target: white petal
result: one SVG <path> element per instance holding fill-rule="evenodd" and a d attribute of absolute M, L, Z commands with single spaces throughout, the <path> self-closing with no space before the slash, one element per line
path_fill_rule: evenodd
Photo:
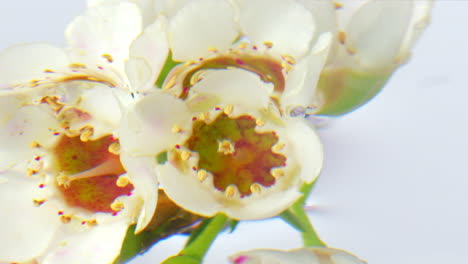
<path fill-rule="evenodd" d="M 168 162 L 166 164 L 158 167 L 160 182 L 169 198 L 183 208 L 198 215 L 202 215 L 208 217 L 212 216 L 218 212 L 220 212 L 220 203 L 215 199 L 211 189 L 201 183 L 193 173 L 182 173 L 176 169 L 173 165 Z"/>
<path fill-rule="evenodd" d="M 191 125 L 190 121 L 192 117 L 184 102 L 170 95 L 159 92 L 146 96 L 141 100 L 124 115 L 119 136 L 122 147 L 126 151 L 131 155 L 156 155 L 170 147 L 172 147 L 176 144 L 180 144 L 187 135 L 184 133 L 174 133 L 173 130 L 175 126 L 181 127 L 184 131 L 191 132 Z"/>
<path fill-rule="evenodd" d="M 409 1 L 382 1 L 372 0 L 363 5 L 354 13 L 346 31 L 347 35 L 346 45 L 348 50 L 354 51 L 355 55 L 363 66 L 374 68 L 384 68 L 394 66 L 404 38 L 409 25 L 413 10 L 413 2 Z"/>
<path fill-rule="evenodd" d="M 154 23 L 147 27 L 144 31 L 133 43 L 130 50 L 130 61 L 126 63 L 126 71 L 129 77 L 129 80 L 133 87 L 133 90 L 140 91 L 144 91 L 148 89 L 153 88 L 168 55 L 169 49 L 165 32 L 165 21 L 161 18 Z M 128 74 L 130 71 L 134 74 Z M 145 63 L 141 62 L 142 58 Z M 140 60 L 140 62 L 135 62 Z"/>
<path fill-rule="evenodd" d="M 68 58 L 62 49 L 43 43 L 33 43 L 29 44 L 21 44 L 10 47 L 0 53 L 0 89 L 5 88 L 14 84 L 29 82 L 29 81 L 37 79 L 43 79 L 45 75 L 44 70 L 48 69 L 55 70 L 61 70 L 69 64 Z"/>
<path fill-rule="evenodd" d="M 42 197 L 37 197 L 39 182 L 14 172 L 8 172 L 1 175 L 9 180 L 5 183 L 0 184 L 0 210 L 2 213 L 2 223 L 0 226 L 0 258 L 2 261 L 17 262 L 23 262 L 35 257 L 41 255 L 48 246 L 60 222 L 55 208 L 49 206 L 47 201 L 40 207 L 33 206 L 33 199 L 39 199 Z"/>
<path fill-rule="evenodd" d="M 208 48 L 215 48 L 219 50 L 226 50 L 238 35 L 234 21 L 234 12 L 233 8 L 227 1 L 213 0 L 200 0 L 193 1 L 188 4 L 174 16 L 170 22 L 168 36 L 175 61 L 196 60 L 209 54 Z"/>
<path fill-rule="evenodd" d="M 320 173 L 323 163 L 323 148 L 317 133 L 302 119 L 293 119 L 287 121 L 286 127 L 289 139 L 291 140 L 294 146 L 298 161 L 301 166 L 301 178 L 307 183 L 311 183 Z"/>
<path fill-rule="evenodd" d="M 310 47 L 316 28 L 312 13 L 293 0 L 243 0 L 240 6 L 240 23 L 242 30 L 253 43 L 257 45 L 261 45 L 266 41 L 274 42 L 274 48 L 278 53 L 291 55 L 296 58 L 300 58 L 307 52 Z"/>
<path fill-rule="evenodd" d="M 245 220 L 252 220 L 263 219 L 275 216 L 279 214 L 291 206 L 296 200 L 303 195 L 298 191 L 298 188 L 290 188 L 289 190 L 273 192 L 266 196 L 263 196 L 259 199 L 253 199 L 243 198 L 247 200 L 242 202 L 242 206 L 227 206 L 222 209 L 223 213 L 224 212 L 232 218 L 236 219 Z"/>
<path fill-rule="evenodd" d="M 203 79 L 192 87 L 193 90 L 198 92 L 198 93 L 211 95 L 216 97 L 218 102 L 220 102 L 226 105 L 231 104 L 243 105 L 255 109 L 259 109 L 267 106 L 269 102 L 269 95 L 273 88 L 272 84 L 263 82 L 257 74 L 245 70 L 237 69 L 230 69 L 226 70 L 214 70 L 207 72 Z"/>
<path fill-rule="evenodd" d="M 100 5 L 90 8 L 85 15 L 77 17 L 68 27 L 66 31 L 66 35 L 73 57 L 77 62 L 94 64 L 105 63 L 108 59 L 102 56 L 106 54 L 112 56 L 112 64 L 121 72 L 123 72 L 123 61 L 128 58 L 130 43 L 141 33 L 142 27 L 141 15 L 138 8 L 135 4 L 128 2 L 121 2 L 119 3 L 112 3 Z"/>
<path fill-rule="evenodd" d="M 319 39 L 314 47 L 311 51 L 310 54 L 305 57 L 297 64 L 293 68 L 288 74 L 286 82 L 286 88 L 282 100 L 284 106 L 303 106 L 305 107 L 310 106 L 314 103 L 315 97 L 315 90 L 316 85 L 328 56 L 330 48 L 332 36 L 331 33 L 324 33 Z"/>
<path fill-rule="evenodd" d="M 155 166 L 155 157 L 132 157 L 123 153 L 121 156 L 121 160 L 135 189 L 134 195 L 138 195 L 142 197 L 143 201 L 143 206 L 138 218 L 135 233 L 138 233 L 144 229 L 150 222 L 156 209 L 158 197 L 158 184 Z"/>
<path fill-rule="evenodd" d="M 14 108 L 15 112 L 11 113 L 5 112 L 0 113 L 0 171 L 20 162 L 33 159 L 33 153 L 31 144 L 35 141 L 45 145 L 50 144 L 54 139 L 53 133 L 50 129 L 58 128 L 58 124 L 56 120 L 44 105 L 31 105 L 18 108 Z M 0 103 L 5 99 L 16 100 L 10 97 L 0 98 Z"/>
<path fill-rule="evenodd" d="M 119 254 L 128 226 L 128 221 L 125 219 L 118 221 L 95 226 L 83 232 L 76 233 L 63 238 L 58 246 L 50 250 L 49 254 L 44 258 L 43 264 L 61 264 L 65 263 L 76 264 L 95 264 L 112 263 Z"/>

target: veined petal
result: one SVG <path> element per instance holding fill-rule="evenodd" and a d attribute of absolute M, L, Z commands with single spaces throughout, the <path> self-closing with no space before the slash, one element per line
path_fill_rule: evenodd
<path fill-rule="evenodd" d="M 130 108 L 123 118 L 119 135 L 122 148 L 126 150 L 131 155 L 156 155 L 168 148 L 173 146 L 185 138 L 185 133 L 182 131 L 188 131 L 190 125 L 186 121 L 191 119 L 192 115 L 183 101 L 171 95 L 158 92 L 153 93 L 153 94 L 146 96 L 134 106 Z M 173 131 L 176 128 L 181 131 Z"/>
<path fill-rule="evenodd" d="M 215 97 L 217 102 L 221 102 L 226 105 L 232 104 L 241 105 L 254 109 L 261 109 L 267 107 L 269 102 L 269 95 L 273 89 L 273 85 L 262 81 L 257 74 L 245 70 L 237 69 L 229 69 L 227 70 L 214 70 L 208 71 L 201 81 L 194 85 L 192 89 L 200 94 L 204 94 Z"/>
<path fill-rule="evenodd" d="M 238 34 L 234 18 L 234 10 L 228 1 L 212 0 L 199 0 L 197 1 L 192 1 L 179 10 L 171 20 L 169 26 L 168 38 L 173 52 L 173 59 L 176 61 L 197 60 L 210 54 L 209 49 L 214 48 L 221 50 L 226 50 L 236 38 Z"/>
<path fill-rule="evenodd" d="M 104 224 L 91 228 L 83 232 L 77 232 L 65 237 L 61 238 L 59 242 L 59 246 L 53 248 L 44 259 L 42 263 L 45 264 L 60 264 L 64 263 L 79 264 L 85 263 L 90 264 L 112 263 L 119 254 L 128 226 L 128 221 L 125 219 L 122 220 Z"/>
<path fill-rule="evenodd" d="M 3 135 L 0 139 L 0 158 L 2 162 L 0 164 L 1 171 L 18 163 L 32 159 L 34 155 L 32 145 L 35 141 L 41 144 L 50 144 L 53 139 L 54 141 L 53 130 L 58 127 L 58 123 L 46 106 L 22 106 L 16 105 L 12 110 L 15 112 L 9 113 L 6 111 L 0 113 L 0 135 Z M 5 100 L 16 100 L 12 95 L 7 97 L 0 97 L 0 104 Z"/>
<path fill-rule="evenodd" d="M 409 27 L 414 7 L 412 1 L 383 1 L 371 0 L 362 5 L 353 15 L 346 31 L 347 36 L 346 43 L 347 50 L 352 51 L 363 66 L 370 68 L 385 68 L 399 65 L 395 61 L 400 51 L 401 44 Z"/>
<path fill-rule="evenodd" d="M 293 56 L 297 59 L 305 55 L 310 46 L 316 30 L 316 25 L 312 13 L 301 5 L 292 0 L 242 0 L 240 4 L 240 24 L 243 32 L 255 45 L 263 45 L 264 42 L 271 42 L 276 52 Z"/>
<path fill-rule="evenodd" d="M 38 208 L 33 205 L 33 200 L 39 198 L 37 193 L 39 181 L 36 181 L 31 178 L 25 178 L 21 173 L 10 171 L 0 175 L 6 178 L 6 182 L 0 184 L 0 209 L 2 213 L 2 224 L 0 230 L 0 258 L 2 261 L 17 262 L 25 262 L 40 255 L 46 250 L 60 223 L 54 207 L 50 207 L 47 201 Z"/>
<path fill-rule="evenodd" d="M 133 195 L 140 195 L 143 201 L 143 206 L 140 210 L 135 231 L 135 233 L 141 232 L 150 222 L 155 212 L 158 198 L 158 184 L 155 166 L 156 160 L 152 157 L 133 157 L 124 153 L 121 156 L 121 160 L 128 173 L 130 180 L 135 187 L 136 193 Z"/>
<path fill-rule="evenodd" d="M 78 62 L 94 64 L 99 63 L 112 63 L 120 72 L 124 72 L 123 65 L 124 60 L 128 58 L 130 44 L 142 31 L 142 20 L 140 12 L 136 4 L 124 1 L 125 2 L 103 4 L 89 8 L 85 15 L 77 17 L 68 27 L 66 31 L 66 36 L 71 49 L 71 57 Z"/>
<path fill-rule="evenodd" d="M 67 56 L 63 50 L 54 46 L 44 43 L 31 43 L 29 44 L 21 44 L 10 47 L 4 50 L 0 54 L 0 91 L 13 85 L 23 83 L 27 83 L 34 80 L 43 79 L 45 75 L 44 71 L 48 69 L 60 70 L 68 65 L 69 61 Z"/>
<path fill-rule="evenodd" d="M 130 51 L 130 59 L 126 64 L 126 70 L 129 80 L 132 85 L 133 90 L 144 91 L 154 87 L 157 77 L 158 77 L 168 55 L 169 48 L 165 32 L 166 23 L 162 17 L 157 21 L 145 28 L 144 32 L 133 42 Z"/>

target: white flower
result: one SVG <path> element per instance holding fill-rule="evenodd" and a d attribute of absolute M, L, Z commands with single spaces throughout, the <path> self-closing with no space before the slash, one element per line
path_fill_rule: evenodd
<path fill-rule="evenodd" d="M 131 157 L 121 150 L 118 137 L 118 128 L 122 112 L 132 100 L 132 89 L 129 82 L 145 83 L 134 74 L 130 76 L 125 70 L 127 57 L 138 61 L 129 51 L 130 42 L 141 32 L 141 18 L 138 8 L 131 2 L 98 5 L 74 20 L 67 30 L 67 38 L 71 47 L 67 51 L 42 43 L 17 45 L 0 53 L 0 206 L 3 218 L 0 234 L 0 262 L 77 263 L 111 263 L 119 254 L 128 226 L 137 223 L 136 232 L 142 231 L 152 218 L 157 203 L 157 180 L 151 162 Z M 166 57 L 167 49 L 160 52 Z"/>
<path fill-rule="evenodd" d="M 433 1 L 426 0 L 393 1 L 381 0 L 343 0 L 335 2 L 337 25 L 330 25 L 328 30 L 335 33 L 335 44 L 318 84 L 315 104 L 318 108 L 315 114 L 324 115 L 340 115 L 351 111 L 373 98 L 382 88 L 393 72 L 401 65 L 407 61 L 411 54 L 411 49 L 416 41 L 427 26 Z"/>
<path fill-rule="evenodd" d="M 200 215 L 211 216 L 221 211 L 235 219 L 256 219 L 274 216 L 287 208 L 300 196 L 299 187 L 314 180 L 322 166 L 322 150 L 317 134 L 301 119 L 290 118 L 290 112 L 298 105 L 303 105 L 302 100 L 310 100 L 314 85 L 327 55 L 330 38 L 329 34 L 315 34 L 323 32 L 315 23 L 314 12 L 321 10 L 321 6 L 300 1 L 239 1 L 199 0 L 177 2 L 179 8 L 160 11 L 158 20 L 147 28 L 131 48 L 147 55 L 156 41 L 152 28 L 156 24 L 165 29 L 173 60 L 182 61 L 165 80 L 162 90 L 142 98 L 128 113 L 122 124 L 121 138 L 122 148 L 131 155 L 144 157 L 167 156 L 168 161 L 157 166 L 161 184 L 168 196 L 183 208 Z M 147 64 L 160 65 L 160 60 L 153 60 L 151 56 L 146 56 Z M 263 12 L 256 12 L 262 6 Z"/>
<path fill-rule="evenodd" d="M 361 264 L 365 264 L 366 262 L 342 250 L 329 248 L 310 247 L 312 248 L 304 248 L 287 251 L 273 250 L 255 250 L 237 253 L 229 258 L 232 264 L 287 264 Z"/>

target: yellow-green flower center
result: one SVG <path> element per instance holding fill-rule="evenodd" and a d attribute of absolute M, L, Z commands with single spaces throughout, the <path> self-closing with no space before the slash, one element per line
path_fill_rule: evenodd
<path fill-rule="evenodd" d="M 74 137 L 62 136 L 58 143 L 53 150 L 56 164 L 60 172 L 58 179 L 60 189 L 68 206 L 79 207 L 94 212 L 107 212 L 112 213 L 120 210 L 113 203 L 116 198 L 123 195 L 131 195 L 131 192 L 134 188 L 132 184 L 118 177 L 126 172 L 120 162 L 119 156 L 111 152 L 119 142 L 111 136 L 106 136 L 96 140 L 84 140 L 78 136 Z M 66 181 L 61 182 L 61 176 Z"/>
<path fill-rule="evenodd" d="M 272 169 L 283 167 L 286 165 L 286 157 L 273 151 L 272 147 L 278 143 L 278 137 L 275 132 L 257 132 L 255 129 L 257 125 L 257 121 L 254 117 L 247 115 L 232 118 L 222 112 L 215 120 L 208 124 L 204 121 L 198 120 L 193 123 L 193 129 L 191 137 L 185 142 L 184 146 L 193 151 L 198 153 L 199 157 L 198 166 L 197 170 L 209 172 L 213 175 L 214 186 L 221 191 L 225 191 L 230 186 L 235 185 L 240 193 L 241 197 L 249 195 L 257 188 L 254 187 L 260 185 L 266 187 L 274 185 L 276 179 L 272 173 Z"/>

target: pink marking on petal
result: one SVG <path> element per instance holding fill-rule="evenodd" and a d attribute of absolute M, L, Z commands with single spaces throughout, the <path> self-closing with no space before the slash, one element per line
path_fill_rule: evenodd
<path fill-rule="evenodd" d="M 240 256 L 235 259 L 234 260 L 234 264 L 243 264 L 247 262 L 245 261 L 247 261 L 249 257 L 247 256 Z"/>

